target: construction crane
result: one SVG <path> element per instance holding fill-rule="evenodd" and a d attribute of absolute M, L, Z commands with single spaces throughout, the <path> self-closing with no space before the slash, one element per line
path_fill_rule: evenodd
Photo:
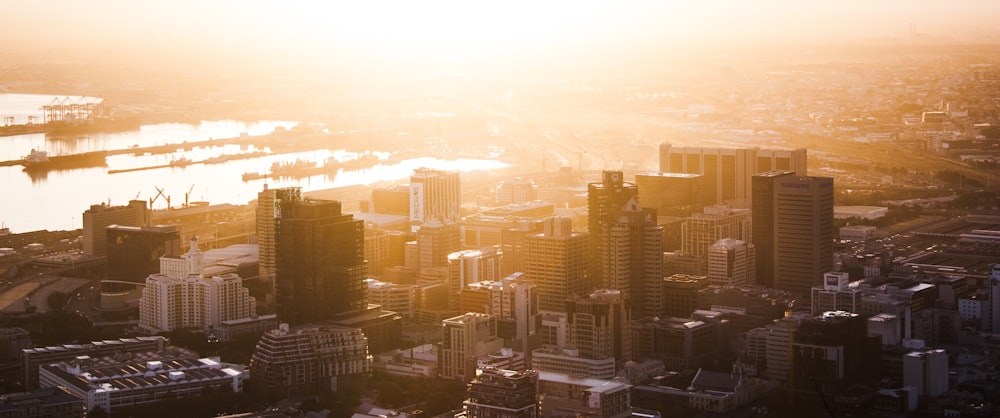
<path fill-rule="evenodd" d="M 156 186 L 153 187 L 157 190 L 157 194 L 154 197 L 149 199 L 149 209 L 152 209 L 154 204 L 163 194 L 164 189 Z M 169 207 L 169 198 L 167 198 L 168 204 L 168 209 Z"/>

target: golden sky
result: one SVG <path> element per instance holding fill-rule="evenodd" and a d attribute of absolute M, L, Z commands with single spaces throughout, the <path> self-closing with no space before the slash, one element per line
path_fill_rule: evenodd
<path fill-rule="evenodd" d="M 837 0 L 567 1 L 478 1 L 472 0 L 346 1 L 182 0 L 158 1 L 93 0 L 5 0 L 0 15 L 0 32 L 8 52 L 20 50 L 51 51 L 54 56 L 70 51 L 98 51 L 98 54 L 169 57 L 173 59 L 226 59 L 230 57 L 263 56 L 305 64 L 341 65 L 355 59 L 369 59 L 400 66 L 469 64 L 491 65 L 512 60 L 528 61 L 571 53 L 613 59 L 618 54 L 674 49 L 686 51 L 753 45 L 807 44 L 908 38 L 911 23 L 917 31 L 942 40 L 960 37 L 974 27 L 1000 32 L 1000 0 L 965 0 L 954 2 L 919 0 Z"/>

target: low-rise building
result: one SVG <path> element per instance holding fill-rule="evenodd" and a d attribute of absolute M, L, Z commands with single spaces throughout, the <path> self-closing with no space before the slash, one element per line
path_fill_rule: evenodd
<path fill-rule="evenodd" d="M 109 413 L 118 407 L 156 402 L 175 397 L 180 398 L 199 395 L 205 391 L 224 388 L 236 392 L 242 392 L 244 381 L 250 376 L 243 365 L 222 363 L 218 357 L 204 358 L 182 358 L 165 361 L 125 362 L 110 364 L 92 365 L 88 356 L 82 356 L 71 361 L 42 365 L 39 371 L 39 380 L 41 387 L 62 387 L 75 396 L 83 400 L 88 411 L 98 407 Z"/>

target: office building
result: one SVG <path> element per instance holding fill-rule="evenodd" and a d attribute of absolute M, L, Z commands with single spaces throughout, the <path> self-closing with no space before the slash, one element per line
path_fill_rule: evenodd
<path fill-rule="evenodd" d="M 527 237 L 531 235 L 544 232 L 545 219 L 551 218 L 551 216 L 547 217 L 517 220 L 512 227 L 502 230 L 499 245 L 504 255 L 502 269 L 503 274 L 507 275 L 519 272 L 527 272 Z"/>
<path fill-rule="evenodd" d="M 537 198 L 537 187 L 531 179 L 516 178 L 512 180 L 503 181 L 496 186 L 496 202 L 502 204 L 521 203 L 535 201 Z"/>
<path fill-rule="evenodd" d="M 619 171 L 603 171 L 602 176 L 602 183 L 588 183 L 588 225 L 591 243 L 590 248 L 590 275 L 596 283 L 601 283 L 607 275 L 605 262 L 605 255 L 609 254 L 610 236 L 612 227 L 618 223 L 620 214 L 629 201 L 638 197 L 638 189 L 633 183 L 625 182 L 623 173 Z"/>
<path fill-rule="evenodd" d="M 47 387 L 24 392 L 3 394 L 0 398 L 0 417 L 13 418 L 83 418 L 85 413 L 84 404 L 82 400 L 71 393 L 65 388 L 59 387 Z"/>
<path fill-rule="evenodd" d="M 723 313 L 724 317 L 729 320 L 730 326 L 734 332 L 743 332 L 754 328 L 765 327 L 774 320 L 784 317 L 787 308 L 796 301 L 799 297 L 786 291 L 755 286 L 739 287 L 722 287 L 709 285 L 697 291 L 696 309 L 713 311 Z"/>
<path fill-rule="evenodd" d="M 504 346 L 516 349 L 530 358 L 531 351 L 538 343 L 536 328 L 538 321 L 538 297 L 537 286 L 524 278 L 524 273 L 517 273 L 496 281 L 482 281 L 467 285 L 462 292 L 460 310 L 464 312 L 478 312 L 490 314 L 497 318 L 498 336 L 504 340 Z"/>
<path fill-rule="evenodd" d="M 479 210 L 477 213 L 462 218 L 460 222 L 462 233 L 463 249 L 473 249 L 504 245 L 505 232 L 511 229 L 530 229 L 532 224 L 538 224 L 546 218 L 553 216 L 556 210 L 552 203 L 539 201 L 532 201 Z"/>
<path fill-rule="evenodd" d="M 139 227 L 115 225 L 110 225 L 105 230 L 107 242 L 107 277 L 109 281 L 119 281 L 137 283 L 141 283 L 150 275 L 159 272 L 161 257 L 178 257 L 181 253 L 181 239 L 176 227 L 171 225 L 163 225 Z"/>
<path fill-rule="evenodd" d="M 291 397 L 324 394 L 336 392 L 341 382 L 358 379 L 371 373 L 372 358 L 369 354 L 367 338 L 360 329 L 332 325 L 316 326 L 290 327 L 286 324 L 280 324 L 279 328 L 265 333 L 258 342 L 250 361 L 249 370 L 254 377 L 253 393 L 268 400 L 276 400 Z"/>
<path fill-rule="evenodd" d="M 726 238 L 718 241 L 709 247 L 707 256 L 708 264 L 707 276 L 709 284 L 721 286 L 747 286 L 755 283 L 755 257 L 753 244 L 736 239 Z"/>
<path fill-rule="evenodd" d="M 718 323 L 689 317 L 681 318 L 663 318 L 651 316 L 630 323 L 632 353 L 629 357 L 634 360 L 657 360 L 662 361 L 667 370 L 683 371 L 696 369 L 702 366 L 706 366 L 719 355 L 722 342 L 722 334 Z"/>
<path fill-rule="evenodd" d="M 502 258 L 503 254 L 495 248 L 482 248 L 484 249 L 456 251 L 447 255 L 449 302 L 450 308 L 457 310 L 460 304 L 460 294 L 470 284 L 482 281 L 496 281 L 501 278 Z"/>
<path fill-rule="evenodd" d="M 861 305 L 861 301 L 862 293 L 858 286 L 851 286 L 847 272 L 828 272 L 824 274 L 823 283 L 821 286 L 814 286 L 811 290 L 811 314 L 818 315 L 828 311 L 844 311 L 858 313 L 862 312 Z"/>
<path fill-rule="evenodd" d="M 752 212 L 753 242 L 757 256 L 757 281 L 760 285 L 793 292 L 800 295 L 809 295 L 813 286 L 820 285 L 824 274 L 833 270 L 833 219 L 832 215 L 834 188 L 832 178 L 799 176 L 790 171 L 771 171 L 753 176 L 754 196 Z"/>
<path fill-rule="evenodd" d="M 901 345 L 903 341 L 900 320 L 897 316 L 888 314 L 877 314 L 868 318 L 867 327 L 868 336 L 879 338 L 883 346 L 897 346 Z"/>
<path fill-rule="evenodd" d="M 698 291 L 708 286 L 708 281 L 706 276 L 698 276 L 683 274 L 675 274 L 667 277 L 662 280 L 662 291 L 663 309 L 661 315 L 670 317 L 685 318 L 689 318 L 697 308 Z"/>
<path fill-rule="evenodd" d="M 661 296 L 663 275 L 662 271 L 663 263 L 662 228 L 656 224 L 655 213 L 640 206 L 634 197 L 619 211 L 618 220 L 612 223 L 606 231 L 604 251 L 600 254 L 603 274 L 599 287 L 609 289 L 619 290 L 627 303 L 637 315 L 657 315 L 663 310 Z"/>
<path fill-rule="evenodd" d="M 370 212 L 381 214 L 398 215 L 409 217 L 409 199 L 410 191 L 408 187 L 404 186 L 395 185 L 387 188 L 378 189 L 372 190 Z"/>
<path fill-rule="evenodd" d="M 22 350 L 27 349 L 32 347 L 31 335 L 25 329 L 17 327 L 11 328 L 0 328 L 0 363 L 5 364 L 13 364 L 19 361 Z"/>
<path fill-rule="evenodd" d="M 421 225 L 433 219 L 441 221 L 457 222 L 460 218 L 461 193 L 459 173 L 418 167 L 410 177 L 410 185 L 409 212 L 411 224 Z"/>
<path fill-rule="evenodd" d="M 442 320 L 442 338 L 439 353 L 439 374 L 442 378 L 459 380 L 468 382 L 474 378 L 479 358 L 501 349 L 504 342 L 498 337 L 496 316 L 483 313 L 469 313 Z"/>
<path fill-rule="evenodd" d="M 537 418 L 537 405 L 536 400 L 538 375 L 536 371 L 516 371 L 493 368 L 477 369 L 475 378 L 468 385 L 467 396 L 463 403 L 463 410 L 467 418 Z"/>
<path fill-rule="evenodd" d="M 82 231 L 83 235 L 82 248 L 85 255 L 96 257 L 102 257 L 107 255 L 107 247 L 106 228 L 111 225 L 141 227 L 149 224 L 150 215 L 145 201 L 139 200 L 132 200 L 125 206 L 112 206 L 104 204 L 94 205 L 82 214 L 83 226 Z"/>
<path fill-rule="evenodd" d="M 786 311 L 785 317 L 774 321 L 766 327 L 767 331 L 764 343 L 765 348 L 763 361 L 764 377 L 786 383 L 793 378 L 793 364 L 791 351 L 795 333 L 806 316 L 802 315 L 793 315 L 790 311 Z"/>
<path fill-rule="evenodd" d="M 540 371 L 538 375 L 539 417 L 576 417 L 581 416 L 611 418 L 627 418 L 633 415 L 630 393 L 631 385 L 611 380 L 599 379 L 587 377 L 578 377 L 566 374 Z"/>
<path fill-rule="evenodd" d="M 586 294 L 593 288 L 588 275 L 589 242 L 587 233 L 573 232 L 571 219 L 563 217 L 554 217 L 546 220 L 541 233 L 526 236 L 526 277 L 538 287 L 539 301 L 539 309 L 549 311 L 566 311 L 566 301 Z"/>
<path fill-rule="evenodd" d="M 381 281 L 373 279 L 366 279 L 368 303 L 381 306 L 385 310 L 398 313 L 405 319 L 412 319 L 414 315 L 416 286 L 411 284 L 400 284 Z"/>
<path fill-rule="evenodd" d="M 335 318 L 347 313 L 363 311 L 367 308 L 365 279 L 367 275 L 367 263 L 364 258 L 364 227 L 362 221 L 353 219 L 351 214 L 343 214 L 340 201 L 304 200 L 282 200 L 275 215 L 276 263 L 275 268 L 276 312 L 280 321 L 295 325 L 314 323 Z"/>
<path fill-rule="evenodd" d="M 83 356 L 65 362 L 45 364 L 39 368 L 39 379 L 41 387 L 55 387 L 62 388 L 83 401 L 87 410 L 91 411 L 99 407 L 113 417 L 117 408 L 196 396 L 221 388 L 237 393 L 242 392 L 244 383 L 249 377 L 245 365 L 222 363 L 218 357 L 197 358 L 193 357 L 143 361 L 116 361 L 110 358 L 99 361 Z"/>
<path fill-rule="evenodd" d="M 635 183 L 638 189 L 638 199 L 643 207 L 654 210 L 658 216 L 686 217 L 703 210 L 702 195 L 704 189 L 703 182 L 703 176 L 699 174 L 659 172 L 642 172 L 636 174 Z"/>
<path fill-rule="evenodd" d="M 569 301 L 566 306 L 569 341 L 569 346 L 579 351 L 581 357 L 592 359 L 615 358 L 617 363 L 617 369 L 621 369 L 626 361 L 631 359 L 632 353 L 629 323 L 631 314 L 620 291 L 614 290 L 596 290 L 588 296 Z"/>
<path fill-rule="evenodd" d="M 263 305 L 265 311 L 272 312 L 274 307 L 276 260 L 276 249 L 275 221 L 280 215 L 280 208 L 290 202 L 302 200 L 301 188 L 297 187 L 270 189 L 265 182 L 263 191 L 259 192 L 256 207 L 256 233 L 259 250 L 258 279 L 265 291 L 264 296 L 259 302 Z"/>
<path fill-rule="evenodd" d="M 926 349 L 908 353 L 903 356 L 903 386 L 911 386 L 917 389 L 918 396 L 932 398 L 936 397 L 949 390 L 949 359 L 946 351 L 942 349 Z"/>
<path fill-rule="evenodd" d="M 720 240 L 728 238 L 746 242 L 750 242 L 752 229 L 751 212 L 747 209 L 738 209 L 720 205 L 704 207 L 703 212 L 694 214 L 681 222 L 681 254 L 702 257 L 707 253 L 709 247 Z"/>
<path fill-rule="evenodd" d="M 617 374 L 616 361 L 614 357 L 596 358 L 581 357 L 579 350 L 570 348 L 548 347 L 542 347 L 532 351 L 531 362 L 531 370 L 553 372 L 577 376 L 585 376 L 603 379 L 613 379 Z"/>
<path fill-rule="evenodd" d="M 866 319 L 857 314 L 841 311 L 832 311 L 802 320 L 793 335 L 792 352 L 792 364 L 795 386 L 811 392 L 818 386 L 824 390 L 843 389 L 851 385 L 871 381 L 880 377 L 879 358 L 871 354 L 881 349 L 880 339 L 868 336 Z"/>
<path fill-rule="evenodd" d="M 668 143 L 662 143 L 660 147 L 660 171 L 672 173 L 689 173 L 702 175 L 704 188 L 703 199 L 705 204 L 725 204 L 740 208 L 749 208 L 753 194 L 751 177 L 758 173 L 779 170 L 791 171 L 800 176 L 807 176 L 807 153 L 805 149 L 785 150 L 778 149 L 734 148 L 674 147 Z"/>
<path fill-rule="evenodd" d="M 435 219 L 431 219 L 422 224 L 416 233 L 417 268 L 422 270 L 431 268 L 448 267 L 449 263 L 448 258 L 449 254 L 462 250 L 461 239 L 461 226 L 455 221 L 442 221 Z"/>
<path fill-rule="evenodd" d="M 21 351 L 20 362 L 21 381 L 25 388 L 33 389 L 38 387 L 38 367 L 43 364 L 67 361 L 79 356 L 87 356 L 94 357 L 116 355 L 127 355 L 131 353 L 143 353 L 148 352 L 165 353 L 168 349 L 169 340 L 161 336 L 144 336 L 140 337 L 97 341 L 81 344 L 70 344 L 54 346 L 27 348 Z"/>

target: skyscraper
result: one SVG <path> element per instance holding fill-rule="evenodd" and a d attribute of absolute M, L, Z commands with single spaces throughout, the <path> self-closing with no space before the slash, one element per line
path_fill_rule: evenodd
<path fill-rule="evenodd" d="M 631 198 L 619 212 L 619 216 L 608 231 L 606 249 L 600 254 L 603 273 L 599 288 L 620 290 L 627 304 L 637 315 L 658 315 L 663 310 L 661 297 L 663 274 L 663 248 L 662 244 L 663 228 L 657 225 L 655 211 L 642 208 L 635 198 Z"/>
<path fill-rule="evenodd" d="M 802 176 L 807 175 L 807 158 L 805 149 L 786 150 L 782 149 L 730 148 L 674 147 L 668 143 L 662 143 L 660 147 L 660 172 L 703 174 L 705 190 L 703 196 L 704 204 L 726 204 L 742 208 L 749 207 L 752 196 L 751 177 L 758 173 L 776 170 L 788 170 Z"/>
<path fill-rule="evenodd" d="M 592 288 L 588 274 L 588 234 L 573 231 L 571 218 L 554 217 L 545 220 L 542 233 L 530 235 L 525 238 L 526 246 L 526 278 L 538 287 L 539 301 L 539 309 L 550 311 L 564 311 L 567 300 L 587 294 Z"/>
<path fill-rule="evenodd" d="M 790 171 L 772 171 L 753 176 L 754 198 L 752 212 L 753 242 L 757 256 L 756 277 L 758 283 L 765 286 L 794 292 L 801 295 L 809 295 L 813 286 L 820 285 L 823 275 L 833 269 L 833 178 L 800 176 Z"/>
<path fill-rule="evenodd" d="M 602 183 L 589 183 L 588 188 L 588 224 L 591 243 L 590 248 L 590 275 L 596 283 L 602 282 L 607 275 L 604 255 L 608 253 L 610 243 L 609 239 L 611 228 L 618 223 L 620 213 L 627 203 L 638 196 L 638 189 L 634 184 L 625 182 L 622 171 L 603 171 L 602 176 Z"/>
<path fill-rule="evenodd" d="M 468 285 L 463 290 L 462 295 L 461 312 L 481 312 L 496 316 L 498 324 L 498 336 L 504 339 L 505 347 L 511 347 L 530 357 L 530 353 L 536 339 L 536 326 L 538 322 L 538 300 L 537 287 L 532 283 L 526 280 L 523 273 L 517 273 L 496 281 L 482 281 Z"/>
<path fill-rule="evenodd" d="M 655 210 L 658 216 L 674 216 L 685 217 L 702 210 L 703 204 L 702 194 L 704 190 L 703 176 L 699 174 L 683 173 L 649 172 L 637 173 L 635 178 L 638 191 L 638 197 L 643 206 Z"/>
<path fill-rule="evenodd" d="M 501 279 L 502 254 L 494 248 L 485 248 L 478 250 L 466 250 L 454 252 L 447 256 L 448 270 L 449 270 L 448 279 L 449 306 L 456 311 L 459 307 L 459 295 L 469 284 L 481 281 L 495 281 Z"/>
<path fill-rule="evenodd" d="M 455 221 L 441 221 L 437 219 L 431 219 L 422 225 L 416 233 L 417 267 L 421 269 L 425 269 L 448 266 L 448 255 L 461 250 L 461 226 Z"/>
<path fill-rule="evenodd" d="M 681 252 L 686 255 L 701 256 L 705 255 L 709 247 L 724 238 L 731 238 L 747 242 L 751 241 L 752 217 L 750 211 L 746 209 L 735 209 L 720 204 L 703 208 L 703 212 L 692 215 L 681 223 Z"/>
<path fill-rule="evenodd" d="M 631 338 L 629 324 L 631 317 L 621 293 L 616 290 L 596 290 L 588 296 L 572 300 L 567 303 L 568 324 L 571 346 L 579 351 L 580 357 L 595 359 L 612 357 L 616 359 L 617 369 L 621 369 L 625 361 L 631 358 Z"/>
<path fill-rule="evenodd" d="M 718 241 L 708 248 L 708 280 L 710 284 L 722 286 L 744 286 L 755 284 L 755 254 L 753 245 L 740 240 L 726 238 Z"/>
<path fill-rule="evenodd" d="M 259 249 L 259 260 L 258 264 L 259 274 L 258 279 L 263 286 L 265 293 L 263 300 L 259 301 L 265 311 L 273 311 L 275 289 L 274 284 L 276 258 L 275 219 L 280 212 L 278 208 L 285 202 L 301 200 L 301 188 L 295 187 L 269 189 L 265 183 L 264 190 L 258 193 L 256 212 L 256 230 Z"/>
<path fill-rule="evenodd" d="M 106 228 L 105 232 L 107 243 L 107 276 L 109 280 L 143 283 L 146 277 L 159 272 L 160 257 L 179 257 L 181 250 L 181 239 L 175 225 L 163 225 L 140 227 L 112 225 Z M 115 288 L 106 286 L 105 290 L 111 290 Z"/>
<path fill-rule="evenodd" d="M 367 274 L 367 263 L 364 258 L 364 228 L 362 220 L 354 220 L 352 215 L 342 213 L 341 202 L 335 201 L 287 199 L 276 205 L 275 216 L 275 288 L 276 312 L 280 321 L 295 325 L 312 323 L 335 318 L 341 314 L 363 311 L 367 307 L 365 278 Z"/>
<path fill-rule="evenodd" d="M 497 335 L 497 322 L 494 316 L 483 313 L 470 313 L 443 320 L 441 348 L 438 356 L 440 377 L 469 381 L 475 376 L 478 358 L 500 349 L 503 342 Z"/>
<path fill-rule="evenodd" d="M 461 195 L 459 173 L 425 168 L 417 168 L 411 176 L 410 181 L 410 218 L 411 224 L 420 225 L 432 219 L 438 219 L 444 221 L 458 221 L 460 216 Z"/>
<path fill-rule="evenodd" d="M 149 222 L 149 215 L 145 201 L 140 200 L 131 200 L 127 206 L 92 205 L 82 216 L 83 224 L 83 234 L 82 249 L 85 254 L 98 257 L 107 255 L 106 227 L 113 225 L 139 227 L 146 226 Z"/>

